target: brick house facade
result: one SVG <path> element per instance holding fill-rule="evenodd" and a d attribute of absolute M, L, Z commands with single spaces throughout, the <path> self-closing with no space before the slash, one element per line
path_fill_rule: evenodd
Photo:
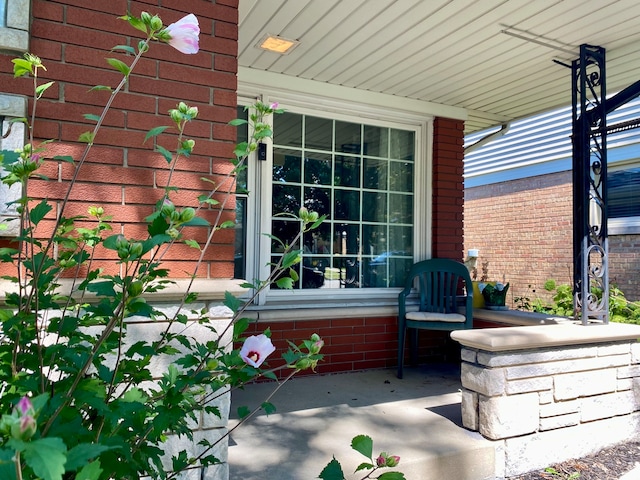
<path fill-rule="evenodd" d="M 547 280 L 553 279 L 559 284 L 572 284 L 573 266 L 572 237 L 573 213 L 570 130 L 570 113 L 566 109 L 519 122 L 504 136 L 466 156 L 467 174 L 465 189 L 464 228 L 464 248 L 479 250 L 478 273 L 483 262 L 489 262 L 489 279 L 510 282 L 509 300 L 514 304 L 514 298 L 524 296 L 533 301 L 538 298 L 548 302 L 550 295 L 542 288 Z M 609 215 L 609 282 L 620 288 L 628 300 L 640 301 L 640 231 L 633 224 L 634 218 L 613 218 Z M 625 172 L 627 168 L 637 168 L 639 134 L 626 132 L 626 135 L 609 136 L 609 171 Z M 639 107 L 637 100 L 621 109 L 617 116 L 636 117 Z M 469 176 L 480 157 L 484 165 Z M 625 195 L 634 195 L 638 187 L 631 185 Z M 625 201 L 624 195 L 621 202 L 631 204 L 632 200 Z"/>
<path fill-rule="evenodd" d="M 96 85 L 116 85 L 122 76 L 107 65 L 104 57 L 123 57 L 120 53 L 108 52 L 113 46 L 131 44 L 139 39 L 127 23 L 117 18 L 129 11 L 137 16 L 144 10 L 160 16 L 166 25 L 192 12 L 200 19 L 200 53 L 185 56 L 166 45 L 154 44 L 115 101 L 86 163 L 79 172 L 78 183 L 72 192 L 67 214 L 85 215 L 88 205 L 100 204 L 113 219 L 114 228 L 130 238 L 145 236 L 147 227 L 140 220 L 150 214 L 156 201 L 162 196 L 168 177 L 166 161 L 144 137 L 149 129 L 169 122 L 165 114 L 181 100 L 199 108 L 199 118 L 188 126 L 186 134 L 197 142 L 192 157 L 180 160 L 171 182 L 182 190 L 175 203 L 179 206 L 195 205 L 199 194 L 208 193 L 210 185 L 202 177 L 218 182 L 231 170 L 230 162 L 237 131 L 227 123 L 235 117 L 238 100 L 238 0 L 162 0 L 91 2 L 75 0 L 32 0 L 30 12 L 29 51 L 39 56 L 47 68 L 39 80 L 56 82 L 39 101 L 34 133 L 37 140 L 52 139 L 59 141 L 51 145 L 43 171 L 49 179 L 34 180 L 31 195 L 60 203 L 72 174 L 72 165 L 53 159 L 53 155 L 81 156 L 82 146 L 75 141 L 81 133 L 91 128 L 82 114 L 99 114 L 109 93 L 89 90 Z M 391 303 L 381 310 L 359 314 L 355 308 L 327 309 L 313 317 L 296 320 L 273 319 L 255 324 L 257 331 L 270 326 L 278 350 L 287 348 L 285 339 L 297 342 L 317 330 L 326 341 L 326 360 L 318 367 L 321 373 L 396 365 L 397 339 L 395 306 Z M 463 259 L 462 227 L 463 120 L 438 117 L 437 113 L 429 116 L 432 126 L 427 134 L 432 184 L 415 186 L 432 192 L 425 200 L 429 205 L 430 252 L 434 256 Z M 234 233 L 230 230 L 220 232 L 197 274 L 203 298 L 219 298 L 222 291 L 218 280 L 229 281 L 234 272 Z M 29 98 L 33 84 L 27 78 L 13 79 L 12 61 L 20 52 L 0 54 L 0 95 Z M 185 246 L 177 248 L 164 262 L 175 278 L 188 276 L 198 252 Z M 425 340 L 425 355 L 437 356 L 444 340 L 437 334 Z M 230 202 L 222 220 L 235 218 L 235 205 Z M 55 210 L 49 214 L 47 228 L 52 229 Z M 11 238 L 2 238 L 0 246 L 10 245 Z M 116 269 L 115 262 L 106 262 L 107 268 Z M 103 251 L 102 260 L 114 260 Z M 203 235 L 195 231 L 198 241 Z"/>

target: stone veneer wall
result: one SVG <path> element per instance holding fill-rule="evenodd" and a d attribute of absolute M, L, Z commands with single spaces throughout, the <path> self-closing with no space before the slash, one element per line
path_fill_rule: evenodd
<path fill-rule="evenodd" d="M 186 450 L 189 455 L 198 455 L 206 448 L 198 444 L 202 440 L 214 443 L 227 433 L 231 396 L 229 391 L 209 401 L 209 406 L 218 406 L 220 417 L 210 413 L 201 413 L 198 421 L 192 423 L 193 440 L 183 436 L 171 435 L 161 447 L 166 455 L 163 463 L 167 471 L 171 471 L 171 456 L 176 455 L 182 450 Z M 189 305 L 190 309 L 198 310 L 207 309 L 210 322 L 208 327 L 195 321 L 184 324 L 176 322 L 171 326 L 170 331 L 188 336 L 202 343 L 215 339 L 216 335 L 208 328 L 212 326 L 219 335 L 223 335 L 220 344 L 231 348 L 233 327 L 228 328 L 232 313 L 227 307 L 216 305 L 212 306 L 202 303 Z M 195 467 L 185 471 L 179 476 L 180 480 L 229 480 L 228 453 L 228 440 L 223 440 L 206 454 L 219 458 L 222 464 L 206 467 Z M 132 344 L 138 341 L 149 341 L 158 337 L 168 328 L 168 322 L 152 320 L 144 317 L 132 317 L 127 323 L 127 333 L 126 344 Z M 172 362 L 172 357 L 166 355 L 154 358 L 149 368 L 154 379 L 160 379 Z M 177 308 L 175 304 L 155 305 L 170 318 Z M 176 343 L 174 347 L 184 352 L 184 347 Z"/>
<path fill-rule="evenodd" d="M 539 348 L 522 349 L 522 345 L 500 351 L 462 346 L 462 414 L 464 427 L 480 432 L 485 437 L 496 442 L 496 478 L 513 476 L 592 453 L 606 446 L 640 436 L 640 345 L 635 338 L 625 339 L 601 339 L 585 343 L 577 339 L 578 345 L 556 345 Z M 531 332 L 531 343 L 535 344 L 541 328 L 549 331 L 549 338 L 553 337 L 554 329 L 567 327 L 546 326 L 491 329 L 491 332 L 518 330 L 512 338 L 525 337 Z M 588 328 L 590 334 L 598 329 L 605 333 L 610 326 L 596 326 L 582 327 L 571 325 L 579 337 Z"/>

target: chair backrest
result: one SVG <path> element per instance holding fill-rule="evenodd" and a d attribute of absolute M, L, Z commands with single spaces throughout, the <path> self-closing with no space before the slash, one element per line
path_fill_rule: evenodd
<path fill-rule="evenodd" d="M 400 300 L 402 304 L 406 298 L 415 288 L 419 296 L 419 310 L 424 312 L 447 313 L 456 313 L 461 305 L 460 299 L 465 295 L 469 296 L 472 292 L 472 285 L 469 272 L 464 264 L 450 259 L 428 259 L 414 264 L 410 270 L 403 290 L 400 294 Z"/>

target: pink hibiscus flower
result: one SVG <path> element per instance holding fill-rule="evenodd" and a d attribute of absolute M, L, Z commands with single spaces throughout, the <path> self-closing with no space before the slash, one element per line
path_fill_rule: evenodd
<path fill-rule="evenodd" d="M 244 362 L 256 368 L 258 368 L 275 349 L 269 337 L 263 334 L 255 336 L 251 336 L 246 339 L 240 351 L 240 355 Z"/>
<path fill-rule="evenodd" d="M 169 25 L 164 31 L 169 35 L 168 43 L 173 47 L 179 51 L 186 54 L 196 54 L 199 50 L 199 36 L 200 30 L 198 20 L 194 14 L 189 14 L 176 22 Z"/>

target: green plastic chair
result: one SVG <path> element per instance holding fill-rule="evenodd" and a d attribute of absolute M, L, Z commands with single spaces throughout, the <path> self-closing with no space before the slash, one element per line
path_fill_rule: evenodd
<path fill-rule="evenodd" d="M 470 329 L 473 325 L 473 289 L 469 272 L 465 264 L 449 259 L 432 259 L 414 263 L 407 277 L 404 288 L 400 293 L 398 299 L 398 368 L 397 377 L 401 379 L 403 375 L 406 330 L 411 328 L 411 361 L 415 363 L 417 355 L 419 329 L 452 331 L 462 329 Z"/>

